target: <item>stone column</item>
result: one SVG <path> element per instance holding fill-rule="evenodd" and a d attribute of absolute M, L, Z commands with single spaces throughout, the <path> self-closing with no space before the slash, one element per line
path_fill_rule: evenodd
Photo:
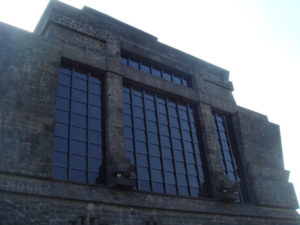
<path fill-rule="evenodd" d="M 105 132 L 106 138 L 105 142 L 106 148 L 106 177 L 107 185 L 112 187 L 123 188 L 130 188 L 135 185 L 135 181 L 134 166 L 130 164 L 129 160 L 125 155 L 124 128 L 124 122 L 122 94 L 122 76 L 109 72 L 107 71 L 105 79 Z"/>
<path fill-rule="evenodd" d="M 211 108 L 209 105 L 203 103 L 199 103 L 197 109 L 198 107 L 198 115 L 200 122 L 202 137 L 206 158 L 211 188 L 213 197 L 220 200 L 227 201 L 233 201 L 237 199 L 237 196 L 229 190 L 232 190 L 234 186 L 236 186 L 234 182 L 230 181 L 227 176 L 225 176 L 222 170 L 221 163 L 222 163 L 220 158 L 217 141 L 218 141 L 216 137 L 214 125 Z"/>

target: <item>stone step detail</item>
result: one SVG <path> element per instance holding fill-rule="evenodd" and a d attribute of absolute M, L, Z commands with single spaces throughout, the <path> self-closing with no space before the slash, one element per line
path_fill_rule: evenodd
<path fill-rule="evenodd" d="M 70 221 L 68 221 L 67 225 L 109 225 L 105 223 L 101 223 L 99 218 L 97 217 L 92 217 L 86 216 L 88 217 L 79 216 L 75 219 Z"/>

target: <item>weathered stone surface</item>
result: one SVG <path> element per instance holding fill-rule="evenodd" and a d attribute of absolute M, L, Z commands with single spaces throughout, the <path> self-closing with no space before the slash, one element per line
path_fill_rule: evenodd
<path fill-rule="evenodd" d="M 228 71 L 186 54 L 159 42 L 153 36 L 86 7 L 81 10 L 73 8 L 57 1 L 51 1 L 34 33 L 29 33 L 7 25 L 0 22 L 0 180 L 0 224 L 58 224 L 132 224 L 158 225 L 179 224 L 226 225 L 296 225 L 300 224 L 299 216 L 295 210 L 298 205 L 292 184 L 288 183 L 288 171 L 284 170 L 280 138 L 279 127 L 269 122 L 265 116 L 237 106 L 232 95 L 233 88 Z M 190 102 L 197 108 L 196 114 L 202 134 L 200 138 L 205 155 L 210 182 L 207 186 L 211 198 L 191 198 L 116 189 L 111 187 L 129 187 L 133 184 L 129 177 L 133 175 L 132 167 L 125 155 L 122 92 L 123 81 L 136 84 L 167 95 Z M 105 78 L 105 116 L 105 151 L 106 183 L 101 186 L 54 180 L 52 176 L 53 139 L 55 120 L 55 107 L 59 67 L 63 60 L 101 72 Z M 212 116 L 214 110 L 230 115 L 235 138 L 238 164 L 241 174 L 244 202 L 222 202 L 218 192 L 221 185 L 230 186 L 222 172 L 221 164 Z M 126 51 L 184 75 L 191 82 L 191 87 L 184 87 L 133 69 L 122 64 L 120 59 L 121 51 Z M 115 174 L 122 171 L 126 178 L 118 179 Z"/>

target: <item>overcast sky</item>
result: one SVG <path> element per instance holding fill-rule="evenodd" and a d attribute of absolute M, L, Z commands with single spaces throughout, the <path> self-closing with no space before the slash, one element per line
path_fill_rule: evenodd
<path fill-rule="evenodd" d="M 300 0 L 187 0 L 183 1 L 173 0 L 154 0 L 150 1 L 132 0 L 63 0 L 68 4 L 81 8 L 86 5 L 138 28 L 157 37 L 159 41 L 221 67 L 230 71 L 230 79 L 235 86 L 234 97 L 239 105 L 267 115 L 270 121 L 280 125 L 285 164 L 285 168 L 291 171 L 290 180 L 294 185 L 300 201 L 300 163 L 298 139 L 300 139 L 300 55 Z M 33 31 L 49 0 L 2 0 L 0 4 L 0 21 L 10 24 L 29 31 Z"/>

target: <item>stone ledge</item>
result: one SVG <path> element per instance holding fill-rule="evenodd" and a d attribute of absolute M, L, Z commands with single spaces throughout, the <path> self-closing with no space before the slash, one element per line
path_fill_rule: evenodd
<path fill-rule="evenodd" d="M 281 219 L 299 221 L 300 224 L 300 217 L 294 209 L 280 208 L 261 206 L 243 203 L 224 203 L 209 199 L 200 199 L 166 195 L 131 191 L 121 191 L 95 185 L 88 185 L 55 180 L 46 178 L 40 178 L 14 174 L 8 174 L 0 171 L 0 192 L 7 192 L 28 195 L 32 195 L 49 198 L 71 200 L 98 203 L 109 205 L 117 205 L 127 207 L 133 207 L 174 211 L 205 214 L 218 215 L 274 219 Z"/>

